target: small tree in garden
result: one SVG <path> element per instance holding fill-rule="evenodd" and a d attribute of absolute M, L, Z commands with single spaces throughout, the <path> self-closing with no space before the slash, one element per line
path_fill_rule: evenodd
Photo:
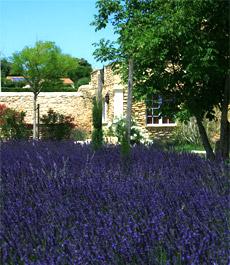
<path fill-rule="evenodd" d="M 116 123 L 115 121 L 109 128 L 109 132 L 111 136 L 113 136 L 117 137 L 119 145 L 120 144 L 125 141 L 126 135 L 126 120 L 125 118 L 121 118 L 123 119 L 119 119 Z M 143 139 L 135 121 L 133 120 L 131 120 L 131 124 L 130 139 L 130 144 L 132 145 L 136 144 L 140 144 L 142 139 Z"/>
<path fill-rule="evenodd" d="M 37 139 L 37 126 L 36 121 L 37 99 L 38 95 L 47 85 L 54 84 L 61 81 L 59 79 L 66 75 L 72 69 L 76 68 L 76 62 L 73 58 L 68 55 L 63 54 L 59 48 L 52 42 L 44 42 L 40 41 L 36 42 L 34 47 L 26 47 L 20 52 L 14 53 L 12 59 L 12 71 L 18 72 L 24 77 L 26 81 L 30 86 L 31 90 L 34 94 L 33 101 L 33 139 Z"/>
<path fill-rule="evenodd" d="M 74 126 L 73 122 L 74 118 L 70 116 L 66 116 L 62 114 L 56 112 L 51 109 L 49 109 L 48 114 L 41 117 L 41 122 L 43 123 L 42 134 L 42 138 L 47 139 L 57 140 L 68 139 L 70 138 Z"/>
<path fill-rule="evenodd" d="M 102 121 L 102 104 L 101 100 L 97 100 L 95 97 L 93 100 L 93 108 L 92 112 L 93 116 L 93 126 L 92 141 L 93 149 L 96 150 L 100 149 L 102 147 L 103 143 L 103 138 Z"/>
<path fill-rule="evenodd" d="M 28 138 L 29 134 L 27 127 L 24 121 L 25 116 L 25 112 L 18 112 L 12 109 L 8 108 L 4 105 L 0 104 L 0 139 L 8 139 L 6 140 L 13 139 L 23 139 Z"/>

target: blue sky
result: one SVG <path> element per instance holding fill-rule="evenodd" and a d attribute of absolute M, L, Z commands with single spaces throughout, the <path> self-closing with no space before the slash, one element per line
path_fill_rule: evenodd
<path fill-rule="evenodd" d="M 14 52 L 22 50 L 26 46 L 33 46 L 35 42 L 39 40 L 46 41 L 53 41 L 60 47 L 63 52 L 75 57 L 88 59 L 87 60 L 92 64 L 93 68 L 99 68 L 103 65 L 94 59 L 92 54 L 94 50 L 93 43 L 98 42 L 101 38 L 114 39 L 112 28 L 97 32 L 96 33 L 94 27 L 89 25 L 93 21 L 93 17 L 97 12 L 95 6 L 96 0 L 0 0 L 0 45 L 1 57 L 9 57 Z"/>

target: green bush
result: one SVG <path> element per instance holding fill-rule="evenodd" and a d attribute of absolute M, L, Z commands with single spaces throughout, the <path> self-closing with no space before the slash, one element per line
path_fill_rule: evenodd
<path fill-rule="evenodd" d="M 73 117 L 69 116 L 66 116 L 53 111 L 52 109 L 49 109 L 47 115 L 43 115 L 40 120 L 41 120 L 42 124 L 41 130 L 42 138 L 45 139 L 59 140 L 66 139 L 70 139 L 72 131 L 74 127 L 73 121 Z"/>
<path fill-rule="evenodd" d="M 202 147 L 202 143 L 197 124 L 195 118 L 191 118 L 186 122 L 182 122 L 178 121 L 173 136 L 173 138 L 176 144 L 183 145 L 188 145 L 193 146 Z M 218 121 L 212 120 L 214 121 L 210 121 L 206 118 L 203 123 L 203 124 L 205 128 L 209 139 L 212 145 L 213 144 L 214 146 L 219 130 L 219 125 Z"/>
<path fill-rule="evenodd" d="M 3 87 L 2 90 L 2 92 L 30 92 L 33 91 L 29 88 L 15 87 Z"/>
<path fill-rule="evenodd" d="M 92 135 L 92 142 L 93 148 L 94 150 L 98 150 L 102 147 L 103 143 L 103 133 L 102 129 L 98 129 L 94 128 Z"/>
<path fill-rule="evenodd" d="M 127 142 L 126 137 L 126 119 L 124 118 L 122 118 L 115 123 L 110 126 L 109 130 L 108 130 L 110 135 L 117 137 L 120 144 L 124 144 L 125 147 L 126 145 L 125 143 Z M 131 121 L 130 141 L 131 145 L 135 144 L 139 144 L 143 138 L 141 135 L 140 131 L 137 126 L 134 120 Z"/>
<path fill-rule="evenodd" d="M 16 81 L 9 80 L 5 78 L 3 78 L 2 81 L 2 88 L 7 91 L 11 91 L 16 88 L 22 88 L 27 84 L 26 81 L 20 81 L 14 82 Z"/>
<path fill-rule="evenodd" d="M 25 112 L 21 111 L 22 112 L 18 112 L 12 109 L 8 108 L 4 105 L 0 104 L 0 138 L 3 139 L 7 140 L 12 139 L 25 139 L 29 137 L 29 131 L 24 121 L 25 116 Z"/>
<path fill-rule="evenodd" d="M 82 77 L 84 78 L 80 78 L 76 83 L 76 87 L 78 88 L 82 85 L 87 85 L 90 81 L 90 77 Z"/>
<path fill-rule="evenodd" d="M 88 134 L 84 129 L 78 128 L 74 128 L 71 133 L 71 137 L 70 138 L 76 141 L 84 141 L 88 138 Z"/>
<path fill-rule="evenodd" d="M 193 120 L 192 118 L 187 122 L 177 122 L 177 125 L 173 134 L 173 138 L 177 144 L 189 144 L 193 145 L 198 146 L 202 145 L 200 136 L 198 128 L 194 118 Z"/>
<path fill-rule="evenodd" d="M 102 102 L 97 100 L 95 97 L 93 100 L 93 121 L 93 127 L 94 127 L 92 135 L 92 141 L 93 149 L 96 150 L 100 149 L 102 147 L 103 143 L 103 138 L 102 121 Z"/>

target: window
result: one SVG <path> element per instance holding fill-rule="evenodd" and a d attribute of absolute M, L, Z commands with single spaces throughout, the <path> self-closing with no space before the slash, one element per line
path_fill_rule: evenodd
<path fill-rule="evenodd" d="M 103 101 L 102 116 L 102 123 L 107 123 L 107 118 L 108 104 L 106 101 Z"/>
<path fill-rule="evenodd" d="M 123 117 L 123 90 L 121 89 L 117 89 L 115 90 L 114 91 L 114 119 Z"/>
<path fill-rule="evenodd" d="M 165 106 L 165 107 L 170 105 L 171 103 L 172 105 L 172 101 L 170 98 L 169 100 L 165 99 L 163 101 L 162 97 L 154 95 L 151 99 L 146 101 L 146 120 L 147 126 L 173 126 L 176 124 L 172 115 L 162 116 L 162 107 Z"/>

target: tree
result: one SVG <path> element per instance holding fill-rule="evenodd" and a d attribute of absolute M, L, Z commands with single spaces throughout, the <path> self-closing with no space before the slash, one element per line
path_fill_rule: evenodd
<path fill-rule="evenodd" d="M 11 64 L 6 58 L 2 58 L 4 59 L 1 59 L 1 78 L 4 78 L 9 75 L 11 68 Z"/>
<path fill-rule="evenodd" d="M 132 49 L 135 63 L 135 87 L 134 91 L 137 98 L 144 98 L 153 93 L 170 96 L 173 98 L 175 105 L 179 106 L 181 111 L 186 111 L 188 116 L 195 116 L 204 147 L 207 153 L 208 158 L 214 159 L 214 154 L 202 122 L 205 117 L 212 119 L 216 116 L 212 110 L 215 106 L 220 108 L 221 112 L 220 154 L 223 158 L 227 158 L 229 153 L 229 123 L 227 119 L 229 97 L 229 1 L 203 0 L 173 0 L 169 1 L 157 0 L 145 0 L 141 1 L 133 0 L 112 0 L 108 1 L 100 0 L 96 3 L 100 13 L 95 18 L 95 25 L 102 28 L 111 20 L 119 36 L 117 43 L 101 42 L 97 53 L 98 57 L 115 55 L 120 60 L 125 49 Z"/>
<path fill-rule="evenodd" d="M 76 67 L 72 71 L 68 72 L 67 76 L 72 80 L 74 81 L 75 85 L 77 88 L 81 85 L 86 84 L 88 84 L 90 80 L 90 76 L 92 71 L 92 67 L 88 62 L 88 61 L 82 58 L 81 59 L 77 58 L 75 58 L 76 62 Z"/>
<path fill-rule="evenodd" d="M 102 40 L 100 41 L 99 45 L 95 44 L 95 46 L 100 46 L 94 53 L 96 58 L 101 61 L 112 61 L 115 65 L 116 63 L 120 65 L 120 69 L 122 69 L 124 74 L 123 76 L 125 81 L 128 81 L 127 111 L 126 118 L 126 139 L 124 139 L 124 143 L 127 154 L 129 153 L 130 143 L 131 120 L 132 102 L 133 78 L 133 73 L 134 63 L 133 54 L 136 48 L 131 45 L 123 45 L 127 36 L 127 33 L 124 29 L 126 24 L 129 29 L 129 24 L 132 19 L 132 7 L 128 3 L 127 6 L 122 4 L 122 1 L 115 1 L 111 0 L 107 1 L 103 0 L 98 0 L 96 6 L 99 9 L 97 17 L 96 15 L 93 24 L 96 28 L 97 31 L 105 27 L 109 24 L 109 17 L 114 15 L 110 21 L 114 29 L 114 33 L 117 33 L 119 37 L 117 42 L 113 42 Z M 116 48 L 116 44 L 118 44 L 118 48 Z"/>
<path fill-rule="evenodd" d="M 10 72 L 11 68 L 11 64 L 6 58 L 2 58 L 1 60 L 0 58 L 0 65 L 1 69 L 0 70 L 1 75 L 0 82 L 1 80 L 0 88 L 0 92 L 2 91 L 2 87 L 5 87 L 6 81 L 6 76 L 8 76 Z"/>
<path fill-rule="evenodd" d="M 13 54 L 12 61 L 12 70 L 16 72 L 20 72 L 30 86 L 34 96 L 33 99 L 33 139 L 37 139 L 37 127 L 36 123 L 37 101 L 38 94 L 48 85 L 58 83 L 61 77 L 65 76 L 70 70 L 74 69 L 76 63 L 74 59 L 68 55 L 62 54 L 61 50 L 52 42 L 44 42 L 40 41 L 36 42 L 34 47 L 26 47 L 20 52 Z"/>
<path fill-rule="evenodd" d="M 92 111 L 93 121 L 93 126 L 92 141 L 92 145 L 94 150 L 96 151 L 100 149 L 102 149 L 101 148 L 103 144 L 103 139 L 102 120 L 102 103 L 101 99 L 97 97 L 96 99 L 96 96 L 93 100 L 93 107 Z"/>

